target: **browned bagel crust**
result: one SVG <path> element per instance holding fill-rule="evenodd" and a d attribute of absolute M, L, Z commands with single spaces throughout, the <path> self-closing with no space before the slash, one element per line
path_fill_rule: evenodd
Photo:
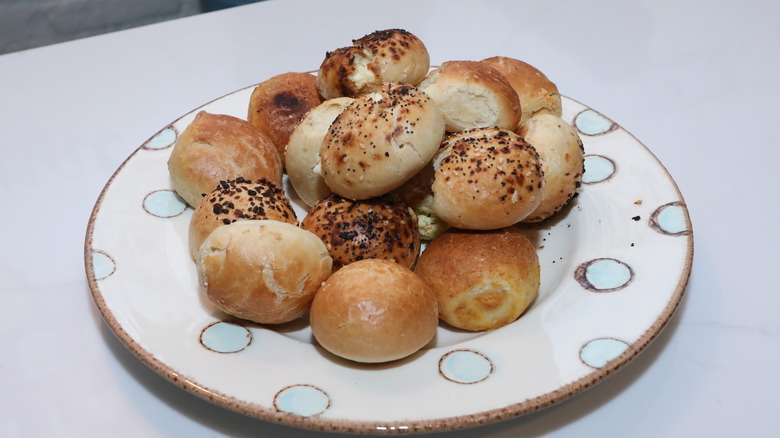
<path fill-rule="evenodd" d="M 352 200 L 332 194 L 315 204 L 301 223 L 301 227 L 315 234 L 322 240 L 333 260 L 333 269 L 337 270 L 346 265 L 360 260 L 377 258 L 390 260 L 408 268 L 414 267 L 420 253 L 420 235 L 417 225 L 417 218 L 406 204 L 393 197 L 386 196 L 359 201 Z"/>

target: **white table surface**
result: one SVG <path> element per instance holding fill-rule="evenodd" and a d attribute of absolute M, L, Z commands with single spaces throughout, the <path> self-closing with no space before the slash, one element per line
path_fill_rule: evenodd
<path fill-rule="evenodd" d="M 480 59 L 498 54 L 524 59 L 543 70 L 563 92 L 613 118 L 647 145 L 674 177 L 684 195 L 694 227 L 695 257 L 687 292 L 677 314 L 651 346 L 618 373 L 573 399 L 525 417 L 442 436 L 532 437 L 627 436 L 635 437 L 736 436 L 778 436 L 777 396 L 780 390 L 780 294 L 777 289 L 778 207 L 780 112 L 775 105 L 780 101 L 780 5 L 753 0 L 738 2 L 620 1 L 397 1 L 391 2 L 275 0 L 126 31 L 0 56 L 0 186 L 8 197 L 2 207 L 3 248 L 0 263 L 0 436 L 190 436 L 233 436 L 316 437 L 324 434 L 270 424 L 225 410 L 185 392 L 150 370 L 123 346 L 104 323 L 90 296 L 84 268 L 84 236 L 92 207 L 107 180 L 128 155 L 153 134 L 183 114 L 217 97 L 285 71 L 315 70 L 325 53 L 374 30 L 395 27 L 411 30 L 426 43 L 434 64 L 453 59 Z"/>

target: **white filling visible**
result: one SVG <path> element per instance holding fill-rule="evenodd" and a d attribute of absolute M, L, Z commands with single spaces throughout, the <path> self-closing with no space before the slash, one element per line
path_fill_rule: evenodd
<path fill-rule="evenodd" d="M 378 103 L 382 101 L 383 97 L 384 96 L 380 93 L 376 92 L 368 95 L 368 99 L 369 97 L 374 103 Z"/>
<path fill-rule="evenodd" d="M 348 79 L 355 84 L 357 88 L 360 88 L 375 81 L 376 77 L 372 71 L 368 67 L 368 65 L 372 60 L 371 52 L 365 51 L 364 54 L 356 54 L 354 60 L 355 70 L 349 75 Z"/>
<path fill-rule="evenodd" d="M 316 164 L 312 169 L 312 172 L 313 174 L 321 177 L 322 175 L 322 169 L 321 162 L 319 159 Z"/>

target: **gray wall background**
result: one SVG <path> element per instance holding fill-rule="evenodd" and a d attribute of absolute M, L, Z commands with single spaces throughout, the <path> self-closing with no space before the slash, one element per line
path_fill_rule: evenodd
<path fill-rule="evenodd" d="M 201 5 L 201 0 L 0 0 L 0 54 L 22 50 L 163 21 L 201 13 L 210 7 Z"/>

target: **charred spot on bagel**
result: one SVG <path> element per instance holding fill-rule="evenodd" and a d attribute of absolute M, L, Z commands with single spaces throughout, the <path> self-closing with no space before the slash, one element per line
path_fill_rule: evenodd
<path fill-rule="evenodd" d="M 290 116 L 308 110 L 308 104 L 293 94 L 288 92 L 281 92 L 273 96 L 272 100 L 277 110 L 284 115 Z"/>
<path fill-rule="evenodd" d="M 350 146 L 354 144 L 354 139 L 352 131 L 348 131 L 342 135 L 340 139 L 341 144 L 345 146 Z"/>
<path fill-rule="evenodd" d="M 339 91 L 343 96 L 349 96 L 352 92 L 352 84 L 348 78 L 348 71 L 346 67 L 343 66 L 339 68 L 339 78 L 337 83 Z M 354 57 L 351 57 L 349 62 L 351 65 L 354 61 Z"/>

